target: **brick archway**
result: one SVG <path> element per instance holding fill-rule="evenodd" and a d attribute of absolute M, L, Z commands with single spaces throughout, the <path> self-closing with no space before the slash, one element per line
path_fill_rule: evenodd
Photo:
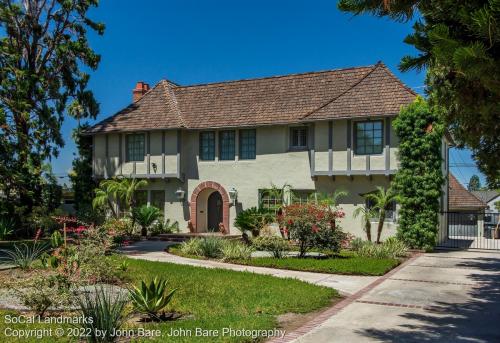
<path fill-rule="evenodd" d="M 203 190 L 210 189 L 217 191 L 221 194 L 223 205 L 222 212 L 222 222 L 224 226 L 226 235 L 229 231 L 229 210 L 230 200 L 229 196 L 227 192 L 223 186 L 216 182 L 211 181 L 207 181 L 201 183 L 193 190 L 190 201 L 190 219 L 192 226 L 197 233 L 198 231 L 197 223 L 198 201 L 198 196 Z"/>

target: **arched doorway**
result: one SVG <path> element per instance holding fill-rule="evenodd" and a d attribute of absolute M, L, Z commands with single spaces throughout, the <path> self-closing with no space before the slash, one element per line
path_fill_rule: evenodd
<path fill-rule="evenodd" d="M 190 221 L 194 232 L 202 232 L 213 231 L 218 232 L 220 224 L 221 222 L 224 229 L 224 233 L 229 233 L 229 207 L 230 201 L 228 193 L 223 186 L 216 182 L 210 181 L 206 181 L 199 184 L 193 191 L 190 201 Z"/>
<path fill-rule="evenodd" d="M 218 232 L 220 223 L 222 223 L 222 195 L 217 191 L 213 191 L 209 196 L 207 202 L 207 230 L 210 232 Z"/>

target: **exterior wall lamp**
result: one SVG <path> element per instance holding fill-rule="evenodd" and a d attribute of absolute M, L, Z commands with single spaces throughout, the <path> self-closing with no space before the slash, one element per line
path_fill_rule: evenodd
<path fill-rule="evenodd" d="M 238 192 L 234 187 L 231 187 L 228 192 L 229 194 L 229 196 L 233 203 L 234 206 L 236 203 Z"/>
<path fill-rule="evenodd" d="M 175 194 L 176 198 L 181 201 L 184 200 L 185 196 L 185 191 L 180 188 L 175 192 Z"/>

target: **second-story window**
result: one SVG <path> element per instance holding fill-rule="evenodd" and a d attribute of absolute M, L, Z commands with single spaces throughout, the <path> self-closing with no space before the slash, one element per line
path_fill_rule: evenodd
<path fill-rule="evenodd" d="M 236 131 L 232 130 L 219 131 L 219 160 L 235 160 L 235 132 Z"/>
<path fill-rule="evenodd" d="M 199 138 L 200 142 L 199 146 L 200 150 L 199 152 L 200 160 L 208 161 L 210 160 L 214 160 L 215 158 L 215 132 L 213 131 L 208 131 L 204 132 L 201 132 Z"/>
<path fill-rule="evenodd" d="M 256 158 L 256 129 L 245 129 L 239 131 L 239 159 L 243 160 L 254 159 Z"/>
<path fill-rule="evenodd" d="M 145 134 L 131 134 L 126 136 L 126 162 L 132 162 L 136 161 L 140 162 L 144 161 L 145 149 Z"/>
<path fill-rule="evenodd" d="M 306 127 L 292 127 L 290 130 L 290 149 L 293 150 L 302 150 L 307 149 L 308 145 L 308 128 Z"/>
<path fill-rule="evenodd" d="M 354 133 L 355 141 L 355 153 L 361 155 L 380 154 L 383 150 L 383 146 L 382 142 L 383 138 L 383 128 L 382 121 L 368 121 L 366 122 L 359 122 L 355 123 L 355 129 Z"/>

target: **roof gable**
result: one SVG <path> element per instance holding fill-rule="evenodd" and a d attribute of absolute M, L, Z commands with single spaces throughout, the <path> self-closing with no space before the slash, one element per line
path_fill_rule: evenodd
<path fill-rule="evenodd" d="M 482 209 L 486 207 L 486 204 L 480 200 L 461 185 L 454 175 L 450 173 L 449 176 L 449 210 L 468 209 Z"/>

